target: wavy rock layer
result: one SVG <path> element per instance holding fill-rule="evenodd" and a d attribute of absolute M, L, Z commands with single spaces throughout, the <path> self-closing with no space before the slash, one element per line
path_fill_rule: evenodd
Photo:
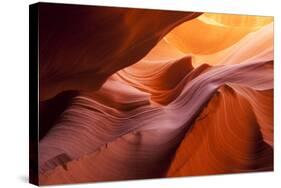
<path fill-rule="evenodd" d="M 42 7 L 42 33 L 41 49 L 42 59 L 40 66 L 41 99 L 40 108 L 40 131 L 39 158 L 40 184 L 54 184 L 166 177 L 273 170 L 273 26 L 269 18 L 257 17 L 246 18 L 233 15 L 218 17 L 207 14 L 190 13 L 133 9 L 107 8 L 60 5 L 52 7 L 52 15 L 49 6 Z M 215 42 L 208 43 L 208 36 L 199 33 L 191 39 L 198 42 L 198 47 L 189 42 L 189 30 L 195 28 L 212 33 L 222 33 L 227 39 L 218 49 Z M 177 41 L 171 40 L 170 36 L 185 37 L 182 41 L 193 48 L 190 52 L 182 50 Z M 51 16 L 58 16 L 57 21 L 50 21 Z M 204 22 L 204 26 L 198 26 L 199 22 Z"/>
<path fill-rule="evenodd" d="M 174 159 L 167 173 L 168 176 L 207 175 L 214 174 L 248 172 L 263 170 L 273 170 L 273 149 L 271 145 L 272 141 L 272 118 L 270 118 L 270 124 L 261 122 L 256 118 L 267 119 L 272 116 L 273 108 L 272 104 L 273 90 L 266 90 L 260 91 L 234 85 L 227 84 L 219 88 L 218 92 L 211 98 L 208 104 L 195 121 L 192 127 L 188 132 L 178 148 Z M 266 107 L 267 112 L 262 114 L 257 114 L 262 109 L 262 105 Z M 268 133 L 270 136 L 270 140 L 268 140 Z M 261 106 L 260 101 L 264 101 Z"/>
<path fill-rule="evenodd" d="M 40 169 L 42 173 L 41 181 L 52 183 L 65 183 L 89 181 L 99 181 L 156 177 L 163 177 L 165 170 L 169 164 L 173 153 L 181 141 L 182 137 L 190 128 L 195 118 L 221 85 L 227 83 L 240 84 L 253 90 L 272 90 L 272 62 L 254 63 L 219 67 L 202 74 L 186 84 L 182 89 L 180 95 L 172 102 L 165 106 L 160 106 L 149 102 L 148 95 L 128 86 L 124 90 L 131 91 L 135 99 L 127 102 L 132 105 L 137 103 L 141 105 L 128 110 L 106 106 L 104 100 L 93 100 L 91 96 L 81 96 L 74 98 L 71 106 L 62 115 L 59 121 L 40 142 Z M 263 108 L 255 103 L 260 103 L 270 109 L 272 105 L 266 96 L 262 95 L 256 100 L 250 97 L 253 93 L 245 88 L 238 91 L 248 95 L 250 102 L 241 101 L 241 106 L 227 106 L 238 109 L 240 113 L 245 113 L 247 117 L 235 115 L 230 122 L 235 122 L 236 118 L 241 119 L 240 126 L 249 125 L 244 130 L 236 126 L 235 130 L 242 135 L 242 139 L 251 139 L 251 136 L 257 137 L 249 141 L 249 146 L 245 150 L 249 149 L 245 155 L 255 156 L 255 150 L 253 144 L 260 142 L 262 132 L 256 131 L 259 124 L 264 130 L 265 139 L 269 143 L 273 141 L 266 139 L 267 135 L 271 135 L 272 119 L 259 117 L 264 120 L 264 123 L 253 118 L 255 113 L 262 113 Z M 214 118 L 214 124 L 226 129 L 229 127 L 223 127 L 225 122 L 220 123 L 214 116 L 210 114 L 210 118 Z M 57 157 L 63 155 L 74 161 L 66 163 Z M 123 95 L 119 93 L 121 100 L 115 99 L 116 104 L 122 104 L 122 97 L 127 98 L 129 94 Z M 232 99 L 230 94 L 229 98 L 230 102 L 243 99 L 237 98 Z M 248 109 L 250 104 L 257 107 L 252 111 Z M 231 149 L 232 145 L 227 145 L 229 141 L 225 143 L 227 149 Z M 260 78 L 261 73 L 266 73 L 267 77 Z M 264 168 L 267 163 L 257 162 Z M 196 139 L 202 140 L 200 133 Z M 110 96 L 110 92 L 102 96 Z M 272 148 L 268 156 L 272 156 Z M 227 167 L 233 170 L 233 165 Z M 266 114 L 271 118 L 273 114 Z M 237 80 L 237 74 L 241 76 Z M 231 110 L 229 114 L 235 114 Z M 218 142 L 225 141 L 218 139 Z M 67 168 L 62 167 L 67 164 Z M 245 165 L 251 170 L 250 166 Z M 259 100 L 264 98 L 263 102 Z"/>

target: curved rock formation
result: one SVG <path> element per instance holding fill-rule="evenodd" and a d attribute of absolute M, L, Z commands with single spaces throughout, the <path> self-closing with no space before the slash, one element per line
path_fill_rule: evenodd
<path fill-rule="evenodd" d="M 176 12 L 134 9 L 90 7 L 61 5 L 53 8 L 52 16 L 49 12 L 50 7 L 42 7 L 42 37 L 40 53 L 40 81 L 41 87 L 40 122 L 43 126 L 40 130 L 39 157 L 40 184 L 54 184 L 167 177 L 260 171 L 273 170 L 273 25 L 269 18 L 257 17 L 246 18 L 232 15 L 219 17 L 208 14 L 203 14 Z M 218 49 L 217 42 L 208 43 L 208 36 L 198 33 L 194 38 L 188 33 L 204 21 L 203 31 L 210 33 L 219 33 L 228 38 Z M 186 37 L 183 41 L 194 49 L 183 51 L 178 45 L 177 41 L 170 40 L 168 36 L 175 35 L 179 37 Z M 188 43 L 190 38 L 199 44 Z M 239 27 L 233 29 L 240 19 Z M 55 21 L 49 20 L 60 15 Z"/>
<path fill-rule="evenodd" d="M 272 102 L 273 94 L 273 90 L 256 90 L 231 84 L 227 84 L 219 88 L 218 92 L 213 96 L 208 104 L 195 121 L 192 127 L 188 132 L 178 148 L 173 161 L 168 171 L 167 176 L 179 176 L 218 174 L 229 173 L 250 172 L 262 170 L 273 170 L 273 165 L 272 131 L 273 109 Z M 262 122 L 258 119 L 268 120 L 269 123 Z M 259 113 L 261 110 L 267 111 L 264 113 Z M 270 138 L 268 141 L 268 135 Z"/>
<path fill-rule="evenodd" d="M 200 13 L 192 13 L 169 11 L 121 8 L 99 7 L 90 6 L 45 4 L 40 6 L 40 23 L 39 27 L 40 49 L 39 53 L 40 61 L 40 100 L 45 100 L 50 98 L 65 90 L 95 90 L 99 89 L 109 76 L 115 72 L 138 61 L 168 32 L 177 25 L 200 15 Z"/>

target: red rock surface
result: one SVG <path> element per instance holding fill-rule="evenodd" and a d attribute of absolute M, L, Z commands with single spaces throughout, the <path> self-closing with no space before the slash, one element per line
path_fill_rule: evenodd
<path fill-rule="evenodd" d="M 39 156 L 40 185 L 54 184 L 169 177 L 262 171 L 273 170 L 273 54 L 273 25 L 270 17 L 253 17 L 247 18 L 236 15 L 207 14 L 152 10 L 61 5 L 45 5 L 40 8 L 40 131 Z M 226 40 L 220 40 L 213 33 L 221 34 Z M 186 46 L 179 45 L 179 41 L 184 42 Z M 195 28 L 199 33 L 192 32 Z"/>

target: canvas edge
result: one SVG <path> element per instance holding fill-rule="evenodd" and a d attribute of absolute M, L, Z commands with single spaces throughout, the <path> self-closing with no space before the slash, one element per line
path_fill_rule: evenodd
<path fill-rule="evenodd" d="M 29 183 L 36 185 L 39 185 L 38 162 L 38 147 L 39 137 L 38 132 L 39 112 L 38 114 L 39 106 L 38 100 L 39 98 L 39 92 L 38 87 L 39 81 L 38 76 L 39 72 L 38 70 L 39 66 L 38 57 L 39 59 L 38 46 L 39 43 L 38 39 L 39 33 L 38 29 L 39 24 L 38 19 L 39 21 L 38 15 L 39 3 L 29 5 Z"/>

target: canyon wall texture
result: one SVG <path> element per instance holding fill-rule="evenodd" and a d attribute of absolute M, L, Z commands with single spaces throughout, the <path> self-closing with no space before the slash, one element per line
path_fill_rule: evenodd
<path fill-rule="evenodd" d="M 273 36 L 273 18 L 269 17 L 185 12 L 175 11 L 50 4 L 40 4 L 39 9 L 39 81 L 40 85 L 39 166 L 39 181 L 40 185 L 139 179 L 266 171 L 273 171 L 273 99 L 274 81 Z"/>

